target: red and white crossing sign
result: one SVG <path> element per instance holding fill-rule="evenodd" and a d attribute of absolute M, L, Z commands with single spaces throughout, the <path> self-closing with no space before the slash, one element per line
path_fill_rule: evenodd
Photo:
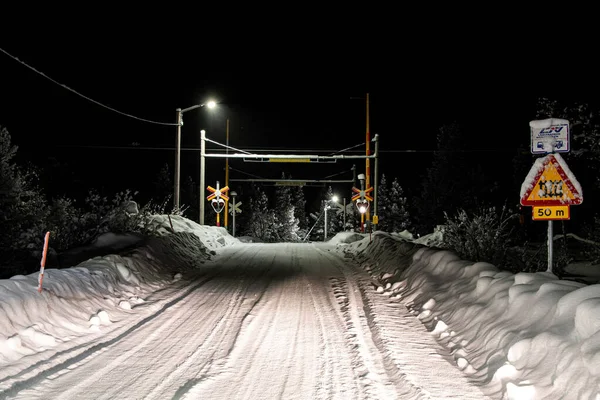
<path fill-rule="evenodd" d="M 351 189 L 357 194 L 353 196 L 351 200 L 355 201 L 362 198 L 373 202 L 373 198 L 368 194 L 372 191 L 373 191 L 374 187 L 371 187 L 365 190 L 360 190 L 354 187 Z"/>
<path fill-rule="evenodd" d="M 222 188 L 219 188 L 219 184 L 217 181 L 217 187 L 216 189 L 210 186 L 206 187 L 211 193 L 211 194 L 207 196 L 207 200 L 219 199 L 220 198 L 224 199 L 225 201 L 229 201 L 229 197 L 226 194 L 229 189 L 228 185 Z"/>

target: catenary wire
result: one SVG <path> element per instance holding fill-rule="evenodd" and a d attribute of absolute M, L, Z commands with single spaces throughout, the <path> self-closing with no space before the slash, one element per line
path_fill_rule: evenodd
<path fill-rule="evenodd" d="M 2 52 L 13 59 L 47 79 L 60 86 L 68 90 L 85 99 L 109 110 L 128 117 L 145 122 L 151 123 L 159 125 L 173 126 L 177 126 L 177 123 L 168 123 L 150 120 L 142 118 L 123 112 L 101 103 L 95 100 L 80 93 L 64 84 L 61 83 L 48 76 L 44 73 L 38 70 L 4 50 L 5 49 L 0 48 L 0 52 Z"/>

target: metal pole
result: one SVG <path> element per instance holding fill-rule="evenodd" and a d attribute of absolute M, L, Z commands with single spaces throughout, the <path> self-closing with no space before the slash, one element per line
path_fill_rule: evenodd
<path fill-rule="evenodd" d="M 369 100 L 369 92 L 366 95 L 366 155 L 369 156 L 370 154 L 370 123 Z M 370 188 L 370 159 L 366 157 L 366 168 L 365 172 L 366 178 L 366 186 L 365 190 Z M 367 210 L 366 215 L 366 219 L 369 220 L 370 218 L 370 210 Z"/>
<path fill-rule="evenodd" d="M 301 155 L 293 154 L 289 155 L 279 154 L 262 154 L 240 153 L 227 154 L 225 153 L 208 153 L 204 155 L 209 158 L 231 158 L 254 159 L 259 159 L 263 162 L 277 162 L 278 159 L 285 159 L 285 161 L 278 161 L 281 162 L 313 162 L 321 160 L 353 159 L 358 159 L 375 158 L 374 154 L 370 156 L 358 155 L 334 155 L 330 156 L 312 155 Z M 212 141 L 215 143 L 220 144 L 219 143 Z"/>
<path fill-rule="evenodd" d="M 233 200 L 232 217 L 232 236 L 235 237 L 235 221 L 236 209 L 236 205 L 235 196 L 233 196 Z"/>
<path fill-rule="evenodd" d="M 204 225 L 205 200 L 205 130 L 201 130 L 200 133 L 201 144 L 200 165 L 200 175 L 199 198 L 199 213 L 200 211 L 199 220 L 199 224 Z"/>
<path fill-rule="evenodd" d="M 225 169 L 225 186 L 228 187 L 229 183 L 229 171 L 228 162 L 229 158 L 226 158 Z M 229 119 L 227 119 L 226 124 L 226 153 L 228 153 L 229 147 Z M 224 216 L 224 224 L 226 230 L 228 226 L 228 203 L 226 200 L 224 208 L 225 213 Z"/>
<path fill-rule="evenodd" d="M 176 149 L 175 168 L 174 187 L 173 208 L 177 211 L 180 207 L 180 201 L 179 197 L 180 193 L 180 170 L 181 136 L 182 113 L 180 108 L 176 109 L 177 118 L 177 126 Z"/>
<path fill-rule="evenodd" d="M 324 209 L 324 242 L 327 238 L 327 202 L 325 202 Z"/>
<path fill-rule="evenodd" d="M 553 261 L 553 221 L 549 219 L 548 224 L 548 233 L 547 231 L 548 239 L 548 255 L 547 260 L 548 264 L 547 268 L 547 272 L 552 273 Z M 552 144 L 552 153 L 556 152 L 555 151 L 554 144 Z"/>
<path fill-rule="evenodd" d="M 374 184 L 373 199 L 374 207 L 373 214 L 374 218 L 378 223 L 377 213 L 378 199 L 377 195 L 378 189 L 378 161 L 379 147 L 378 134 L 374 134 L 375 146 L 375 155 L 374 178 Z M 377 230 L 377 224 L 374 224 L 374 229 Z"/>
<path fill-rule="evenodd" d="M 346 199 L 344 196 L 343 201 L 343 223 L 344 227 L 343 229 L 345 232 L 346 228 Z"/>
<path fill-rule="evenodd" d="M 553 261 L 553 221 L 549 219 L 548 224 L 548 265 L 547 272 L 552 273 Z"/>

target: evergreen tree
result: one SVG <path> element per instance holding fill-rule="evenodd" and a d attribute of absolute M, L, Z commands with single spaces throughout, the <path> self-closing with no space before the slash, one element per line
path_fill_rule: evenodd
<path fill-rule="evenodd" d="M 302 186 L 297 186 L 292 189 L 292 203 L 294 207 L 294 216 L 298 221 L 298 234 L 301 240 L 305 236 L 309 228 L 309 222 L 308 218 L 306 214 L 306 201 L 304 193 L 304 190 Z"/>
<path fill-rule="evenodd" d="M 404 192 L 397 178 L 395 178 L 391 186 L 389 193 L 389 200 L 390 208 L 388 213 L 388 217 L 390 221 L 390 225 L 389 232 L 401 232 L 409 229 L 411 225 L 410 216 L 407 205 L 407 198 L 404 194 Z"/>
<path fill-rule="evenodd" d="M 183 180 L 181 187 L 180 206 L 184 216 L 189 219 L 198 222 L 199 220 L 199 187 L 191 177 L 192 176 L 187 176 L 187 178 Z M 205 222 L 207 215 L 214 214 L 210 205 L 205 206 Z"/>
<path fill-rule="evenodd" d="M 292 191 L 290 186 L 284 185 L 276 186 L 275 193 L 275 199 L 276 201 L 274 213 L 275 217 L 275 225 L 274 229 L 277 240 L 281 242 L 295 242 L 299 240 L 298 232 L 299 230 L 299 222 L 295 215 L 294 206 L 292 202 Z M 282 180 L 286 179 L 285 172 L 282 175 Z"/>
<path fill-rule="evenodd" d="M 497 195 L 496 191 L 497 185 L 483 174 L 483 168 L 471 153 L 468 158 L 465 152 L 470 141 L 461 127 L 455 123 L 440 127 L 437 138 L 437 147 L 431 167 L 427 169 L 422 182 L 421 194 L 414 198 L 414 206 L 416 210 L 417 233 L 427 234 L 431 232 L 436 225 L 443 224 L 445 220 L 444 211 L 452 212 L 460 208 L 468 210 L 472 210 L 480 205 L 496 199 Z"/>
<path fill-rule="evenodd" d="M 426 234 L 432 231 L 436 224 L 440 224 L 443 220 L 444 214 L 443 215 L 445 205 L 449 205 L 449 196 L 453 189 L 454 184 L 448 175 L 453 163 L 452 156 L 452 150 L 457 149 L 457 145 L 460 141 L 456 140 L 459 136 L 459 127 L 455 124 L 440 128 L 437 138 L 437 150 L 434 154 L 434 159 L 431 167 L 428 168 L 422 181 L 422 187 L 420 195 L 415 200 L 415 205 L 418 212 L 418 228 L 421 233 Z M 462 165 L 458 165 L 459 171 Z"/>
<path fill-rule="evenodd" d="M 339 227 L 339 232 L 344 231 L 351 231 L 353 230 L 356 219 L 354 215 L 355 211 L 355 207 L 351 200 L 352 192 L 350 195 L 350 200 L 345 192 L 340 197 L 338 194 L 338 199 L 336 204 L 331 204 L 334 208 L 337 220 L 336 223 Z"/>
<path fill-rule="evenodd" d="M 160 203 L 164 203 L 173 197 L 174 184 L 172 175 L 167 162 L 165 163 L 158 173 L 155 180 L 154 185 L 154 189 L 153 198 Z M 181 208 L 181 201 L 180 206 Z"/>
<path fill-rule="evenodd" d="M 45 231 L 48 227 L 45 222 L 48 215 L 48 208 L 44 195 L 36 182 L 37 172 L 34 168 L 27 169 L 19 168 L 13 161 L 19 147 L 11 144 L 11 137 L 7 129 L 0 127 L 0 267 L 6 269 L 21 265 L 29 261 L 29 247 L 34 245 L 37 250 L 41 248 Z M 20 272 L 13 269 L 15 273 Z"/>
<path fill-rule="evenodd" d="M 332 201 L 334 194 L 331 186 L 328 186 L 325 196 L 325 200 L 323 202 L 321 207 L 321 211 L 324 212 L 324 207 L 328 207 L 327 212 L 327 237 L 330 238 L 342 230 L 343 222 L 343 210 L 336 202 Z"/>
<path fill-rule="evenodd" d="M 385 174 L 382 174 L 377 189 L 378 210 L 377 211 L 379 221 L 378 224 L 378 230 L 388 232 L 392 232 L 392 227 L 390 215 L 391 213 L 391 203 L 389 187 Z"/>
<path fill-rule="evenodd" d="M 344 228 L 345 231 L 349 231 L 360 232 L 360 215 L 354 202 L 351 201 L 346 204 L 346 225 Z"/>
<path fill-rule="evenodd" d="M 248 219 L 244 228 L 243 234 L 252 237 L 257 238 L 265 242 L 273 242 L 277 240 L 276 232 L 272 229 L 275 225 L 275 214 L 273 210 L 269 208 L 269 200 L 264 190 L 260 187 L 256 185 L 254 192 L 249 201 L 249 207 L 252 211 Z"/>
<path fill-rule="evenodd" d="M 18 147 L 12 145 L 10 134 L 6 128 L 0 128 L 0 205 L 2 205 L 0 212 L 5 211 L 7 206 L 17 201 L 17 199 L 22 190 L 23 183 L 22 178 L 19 174 L 16 164 L 13 163 L 13 159 L 17 153 Z"/>

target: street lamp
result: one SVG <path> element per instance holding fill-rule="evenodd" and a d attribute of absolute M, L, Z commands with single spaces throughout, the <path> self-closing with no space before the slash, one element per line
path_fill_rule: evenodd
<path fill-rule="evenodd" d="M 338 198 L 336 195 L 333 195 L 331 199 L 325 201 L 324 210 L 324 240 L 326 240 L 328 235 L 328 231 L 327 220 L 328 220 L 327 215 L 327 210 L 332 208 L 331 207 L 330 203 L 333 202 L 337 204 Z"/>
<path fill-rule="evenodd" d="M 324 241 L 328 240 L 327 239 L 327 229 L 328 231 L 327 222 L 327 210 L 330 208 L 328 199 L 326 200 L 324 204 Z"/>
<path fill-rule="evenodd" d="M 333 203 L 338 207 L 342 208 L 343 212 L 343 229 L 345 232 L 346 220 L 346 200 L 347 199 L 343 198 L 343 207 L 339 202 L 339 198 L 337 195 L 333 195 L 331 199 L 326 204 L 324 208 L 325 214 L 325 239 L 327 236 L 327 210 L 332 208 L 329 204 Z"/>
<path fill-rule="evenodd" d="M 176 109 L 177 117 L 177 127 L 176 150 L 175 170 L 174 187 L 174 209 L 179 211 L 180 205 L 180 165 L 181 143 L 181 127 L 183 124 L 183 113 L 198 108 L 206 106 L 211 109 L 216 107 L 216 102 L 212 101 L 208 101 L 208 102 L 200 104 L 195 105 L 184 109 L 178 108 Z"/>
<path fill-rule="evenodd" d="M 342 208 L 343 212 L 343 229 L 345 232 L 346 222 L 346 199 L 344 196 L 343 201 L 343 205 L 340 205 L 338 201 L 339 201 L 339 199 L 337 195 L 333 195 L 331 201 L 335 203 L 338 207 Z"/>

